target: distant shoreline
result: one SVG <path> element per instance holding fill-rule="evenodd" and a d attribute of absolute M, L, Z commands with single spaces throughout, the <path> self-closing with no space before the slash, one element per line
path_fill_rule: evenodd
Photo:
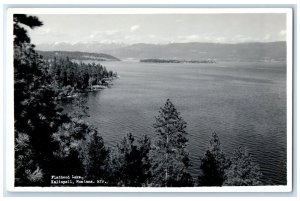
<path fill-rule="evenodd" d="M 168 59 L 141 59 L 140 62 L 147 63 L 212 63 L 210 64 L 216 63 L 216 60 L 212 59 L 198 60 L 184 60 Z"/>

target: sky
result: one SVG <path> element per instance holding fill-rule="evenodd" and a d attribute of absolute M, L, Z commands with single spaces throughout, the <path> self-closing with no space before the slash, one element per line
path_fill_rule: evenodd
<path fill-rule="evenodd" d="M 71 43 L 89 43 L 93 42 L 108 43 L 122 43 L 126 44 L 143 43 L 150 43 L 161 44 L 177 42 L 181 43 L 186 42 L 203 42 L 226 43 L 259 42 L 286 41 L 286 15 L 280 13 L 274 14 L 250 13 L 235 14 L 140 14 L 103 14 L 95 15 L 79 14 L 75 15 L 71 14 L 66 14 L 36 15 L 45 24 L 28 32 L 34 44 L 52 44 L 64 42 Z"/>

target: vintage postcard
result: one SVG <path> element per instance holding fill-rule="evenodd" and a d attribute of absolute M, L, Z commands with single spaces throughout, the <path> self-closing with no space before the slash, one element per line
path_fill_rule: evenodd
<path fill-rule="evenodd" d="M 7 82 L 9 102 L 7 118 L 9 123 L 7 127 L 7 178 L 9 191 L 47 192 L 51 191 L 66 192 L 290 192 L 292 188 L 292 58 L 292 23 L 293 11 L 288 8 L 216 8 L 212 9 L 196 8 L 93 8 L 9 8 L 7 12 Z"/>

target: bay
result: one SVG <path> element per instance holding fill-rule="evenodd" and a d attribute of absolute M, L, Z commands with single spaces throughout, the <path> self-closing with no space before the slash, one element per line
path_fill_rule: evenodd
<path fill-rule="evenodd" d="M 177 64 L 165 63 L 144 63 L 124 61 L 121 62 L 101 62 L 107 69 L 116 71 L 120 77 L 114 81 L 114 85 L 106 90 L 87 93 L 87 103 L 90 117 L 86 120 L 97 128 L 108 147 L 113 147 L 129 132 L 138 138 L 146 134 L 152 138 L 156 137 L 153 125 L 159 110 L 168 98 L 172 101 L 183 118 L 187 123 L 187 129 L 189 142 L 188 147 L 192 164 L 190 171 L 195 177 L 199 174 L 200 158 L 207 150 L 212 131 L 219 135 L 223 149 L 229 156 L 235 147 L 245 146 L 259 164 L 263 173 L 263 183 L 271 185 L 286 185 L 286 155 L 287 149 L 286 116 L 286 63 L 269 62 L 222 62 L 215 64 L 191 64 L 181 63 Z"/>

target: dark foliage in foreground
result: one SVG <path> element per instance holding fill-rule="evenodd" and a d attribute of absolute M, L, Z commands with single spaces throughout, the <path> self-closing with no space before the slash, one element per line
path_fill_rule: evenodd
<path fill-rule="evenodd" d="M 224 185 L 231 186 L 253 186 L 262 185 L 262 183 L 260 180 L 262 176 L 262 174 L 258 165 L 253 159 L 251 155 L 245 148 L 239 147 L 234 150 L 233 156 L 230 158 L 231 164 L 225 171 L 225 175 L 226 179 L 224 183 Z"/>
<path fill-rule="evenodd" d="M 186 149 L 187 143 L 188 142 L 186 128 L 186 122 L 182 118 L 172 102 L 168 99 L 165 104 L 164 107 L 160 108 L 159 114 L 156 118 L 156 122 L 154 125 L 157 134 L 157 138 L 154 142 L 153 147 L 150 153 L 151 154 L 152 170 L 153 174 L 152 179 L 152 184 L 155 186 L 164 186 L 168 187 L 185 186 L 193 186 L 193 180 L 189 173 L 187 172 L 187 168 L 190 166 L 189 155 Z"/>
<path fill-rule="evenodd" d="M 41 26 L 43 24 L 37 17 L 33 16 L 28 16 L 24 14 L 14 14 L 13 18 L 14 26 L 14 35 L 17 36 L 14 40 L 14 45 L 21 45 L 25 43 L 30 43 L 30 39 L 27 34 L 27 30 L 21 25 L 23 25 L 27 26 L 33 29 L 33 28 Z"/>
<path fill-rule="evenodd" d="M 14 15 L 14 86 L 15 134 L 15 186 L 51 186 L 51 176 L 56 175 L 79 175 L 86 179 L 100 181 L 100 183 L 80 184 L 75 183 L 70 185 L 81 185 L 132 186 L 179 187 L 194 186 L 194 181 L 188 170 L 190 165 L 189 154 L 186 148 L 188 141 L 188 134 L 186 130 L 186 123 L 180 115 L 172 102 L 168 99 L 163 107 L 159 109 L 159 114 L 155 119 L 154 128 L 156 132 L 156 137 L 152 142 L 147 135 L 137 141 L 133 135 L 129 134 L 123 138 L 116 148 L 111 150 L 106 147 L 100 133 L 93 127 L 83 120 L 87 115 L 87 109 L 82 99 L 78 97 L 74 102 L 74 113 L 66 115 L 62 113 L 62 109 L 57 107 L 57 85 L 66 86 L 70 85 L 77 88 L 84 87 L 111 75 L 103 67 L 92 64 L 77 64 L 68 60 L 61 60 L 59 65 L 54 61 L 50 64 L 46 62 L 36 53 L 24 27 L 34 28 L 43 24 L 35 17 L 24 15 Z M 247 185 L 261 185 L 260 179 L 261 175 L 259 168 L 247 151 L 241 148 L 237 148 L 230 159 L 222 152 L 218 135 L 214 132 L 200 166 L 201 170 L 198 180 L 198 186 Z M 81 73 L 78 65 L 86 66 Z M 54 84 L 53 80 L 59 82 Z"/>
<path fill-rule="evenodd" d="M 220 141 L 218 135 L 214 132 L 209 142 L 209 148 L 206 152 L 204 157 L 201 159 L 201 163 L 200 168 L 202 170 L 202 174 L 198 177 L 199 185 L 202 186 L 222 186 L 224 182 L 225 178 L 224 173 L 225 170 L 228 166 L 230 162 L 222 151 L 220 145 Z"/>
<path fill-rule="evenodd" d="M 54 175 L 76 174 L 89 176 L 93 172 L 89 168 L 83 155 L 84 151 L 93 148 L 97 150 L 102 144 L 98 143 L 96 148 L 91 142 L 101 141 L 102 137 L 98 135 L 96 130 L 90 126 L 80 118 L 84 115 L 79 114 L 70 116 L 61 114 L 62 109 L 57 107 L 57 94 L 55 88 L 52 83 L 51 74 L 47 73 L 48 64 L 36 53 L 24 27 L 34 27 L 42 24 L 37 18 L 25 15 L 14 15 L 14 85 L 15 137 L 15 186 L 49 186 L 51 176 Z M 97 164 L 97 159 L 92 158 L 93 162 Z M 105 148 L 103 143 L 101 148 Z M 107 157 L 105 153 L 103 158 Z"/>
<path fill-rule="evenodd" d="M 150 148 L 150 141 L 149 137 L 145 136 L 136 143 L 134 136 L 130 133 L 125 136 L 122 141 L 118 144 L 116 149 L 112 156 L 111 167 L 113 172 L 112 179 L 117 186 L 132 186 L 136 187 L 143 186 L 147 186 L 151 177 L 150 169 L 151 165 L 149 161 L 148 155 Z"/>
<path fill-rule="evenodd" d="M 51 135 L 57 131 L 59 125 L 66 121 L 67 117 L 61 114 L 61 109 L 56 107 L 55 94 L 50 85 L 48 77 L 43 73 L 42 69 L 44 64 L 39 55 L 35 52 L 34 47 L 30 42 L 27 32 L 22 26 L 34 27 L 43 24 L 35 18 L 24 15 L 14 15 L 14 33 L 15 37 L 14 44 L 14 84 L 15 94 L 14 98 L 15 122 L 15 154 L 16 158 L 15 163 L 16 184 L 28 185 L 35 184 L 44 185 L 45 181 L 50 175 L 56 168 L 53 164 L 56 159 L 53 153 L 58 147 L 58 143 L 53 141 Z"/>
<path fill-rule="evenodd" d="M 249 153 L 244 149 L 240 147 L 236 148 L 233 154 L 230 158 L 222 152 L 220 141 L 218 135 L 215 133 L 213 133 L 209 144 L 209 148 L 206 152 L 204 156 L 201 160 L 200 168 L 202 172 L 198 178 L 198 185 L 201 186 L 251 186 L 262 185 L 260 180 L 262 176 L 258 165 L 253 159 Z"/>
<path fill-rule="evenodd" d="M 207 151 L 202 159 L 200 169 L 201 167 L 202 172 L 203 172 L 201 176 L 199 176 L 199 186 L 222 186 L 224 179 L 224 172 L 219 169 L 219 164 L 215 157 L 214 156 L 210 151 Z"/>

